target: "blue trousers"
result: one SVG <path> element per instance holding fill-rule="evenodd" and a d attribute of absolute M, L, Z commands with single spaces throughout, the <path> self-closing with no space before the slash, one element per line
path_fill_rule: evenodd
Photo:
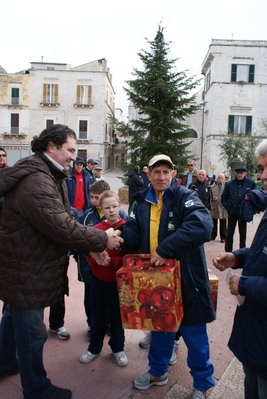
<path fill-rule="evenodd" d="M 209 343 L 206 328 L 206 324 L 200 324 L 202 325 L 184 326 L 180 326 L 179 330 L 181 335 L 183 338 L 188 350 L 187 364 L 190 369 L 190 372 L 193 378 L 193 382 L 194 388 L 203 392 L 215 385 L 214 381 L 212 377 L 214 370 L 213 364 L 209 361 Z M 169 364 L 168 363 L 171 357 L 176 333 L 169 333 L 152 331 L 151 343 L 148 356 L 149 360 L 149 374 L 153 376 L 160 376 L 168 371 Z"/>
<path fill-rule="evenodd" d="M 125 335 L 122 326 L 119 303 L 118 291 L 116 282 L 107 282 L 100 280 L 93 275 L 91 283 L 91 293 L 90 297 L 91 303 L 91 338 L 88 350 L 95 355 L 101 352 L 103 346 L 103 342 L 106 332 L 107 312 L 108 308 L 110 312 L 111 338 L 108 342 L 113 353 L 119 352 L 124 350 Z"/>
<path fill-rule="evenodd" d="M 44 399 L 50 396 L 54 388 L 51 382 L 46 376 L 46 372 L 43 363 L 43 346 L 47 339 L 46 325 L 43 322 L 43 317 L 44 309 L 26 309 L 20 308 L 7 304 L 4 309 L 0 326 L 0 374 L 14 367 L 18 360 L 23 391 L 24 399 Z"/>
<path fill-rule="evenodd" d="M 245 366 L 243 364 L 243 368 L 245 373 L 244 388 L 245 386 L 245 399 L 266 399 L 267 397 L 267 380 L 263 378 L 256 374 Z"/>

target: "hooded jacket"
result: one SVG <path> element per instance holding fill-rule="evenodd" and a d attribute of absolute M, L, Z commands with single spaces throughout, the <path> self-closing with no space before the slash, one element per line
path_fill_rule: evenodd
<path fill-rule="evenodd" d="M 106 232 L 80 225 L 75 219 L 70 208 L 65 180 L 67 176 L 65 172 L 58 169 L 44 154 L 40 153 L 20 160 L 14 166 L 0 171 L 0 197 L 5 196 L 3 208 L 2 229 L 0 233 L 0 299 L 6 303 L 23 308 L 40 308 L 52 305 L 62 299 L 67 268 L 68 256 L 68 248 L 74 247 L 87 252 L 91 251 L 101 252 L 107 247 L 107 237 Z"/>
<path fill-rule="evenodd" d="M 162 258 L 180 260 L 181 267 L 182 289 L 182 294 L 184 310 L 183 325 L 192 325 L 208 323 L 214 320 L 215 318 L 211 296 L 203 243 L 210 240 L 212 228 L 212 220 L 208 211 L 199 198 L 196 192 L 190 190 L 182 186 L 173 185 L 165 190 L 163 197 L 163 207 L 160 219 L 157 252 Z M 128 220 L 123 228 L 121 237 L 125 240 L 122 247 L 131 250 L 140 248 L 140 252 L 145 254 L 149 253 L 150 203 L 157 203 L 156 194 L 152 187 L 137 193 L 134 197 L 136 202 Z"/>

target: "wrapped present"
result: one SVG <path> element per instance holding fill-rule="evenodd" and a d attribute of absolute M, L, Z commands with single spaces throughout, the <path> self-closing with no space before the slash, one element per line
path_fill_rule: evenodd
<path fill-rule="evenodd" d="M 208 272 L 210 285 L 211 295 L 214 308 L 215 314 L 217 309 L 218 291 L 218 285 L 219 281 L 218 277 L 214 274 L 212 270 L 208 268 Z"/>
<path fill-rule="evenodd" d="M 123 263 L 123 267 L 116 272 L 118 289 L 120 302 L 120 308 L 123 328 L 173 332 L 177 331 L 182 320 L 183 312 L 181 286 L 180 263 L 174 260 L 166 260 L 165 265 L 160 267 L 156 267 L 150 263 L 150 255 L 142 254 L 136 255 L 125 255 Z"/>

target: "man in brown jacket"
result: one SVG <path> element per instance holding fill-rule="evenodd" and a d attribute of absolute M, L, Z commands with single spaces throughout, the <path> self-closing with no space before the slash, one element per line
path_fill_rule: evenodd
<path fill-rule="evenodd" d="M 47 338 L 46 326 L 43 321 L 44 308 L 59 302 L 67 291 L 68 248 L 76 248 L 88 253 L 92 251 L 98 253 L 99 260 L 105 256 L 105 248 L 116 248 L 123 241 L 113 229 L 102 231 L 79 224 L 74 217 L 70 209 L 65 181 L 70 164 L 76 157 L 76 134 L 66 126 L 57 124 L 46 129 L 32 140 L 32 150 L 34 155 L 20 160 L 12 167 L 1 170 L 0 187 L 0 197 L 4 196 L 2 227 L 0 231 L 0 298 L 5 304 L 0 327 L 0 378 L 20 372 L 24 399 L 69 399 L 72 395 L 71 390 L 55 387 L 47 377 L 43 362 L 43 346 Z"/>

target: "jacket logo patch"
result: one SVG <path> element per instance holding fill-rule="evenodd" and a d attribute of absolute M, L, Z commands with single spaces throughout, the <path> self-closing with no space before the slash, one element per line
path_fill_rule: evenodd
<path fill-rule="evenodd" d="M 263 253 L 266 254 L 267 254 L 267 247 L 265 245 L 263 248 Z"/>
<path fill-rule="evenodd" d="M 190 207 L 194 205 L 194 201 L 192 200 L 188 200 L 190 201 L 185 202 L 185 207 Z"/>

